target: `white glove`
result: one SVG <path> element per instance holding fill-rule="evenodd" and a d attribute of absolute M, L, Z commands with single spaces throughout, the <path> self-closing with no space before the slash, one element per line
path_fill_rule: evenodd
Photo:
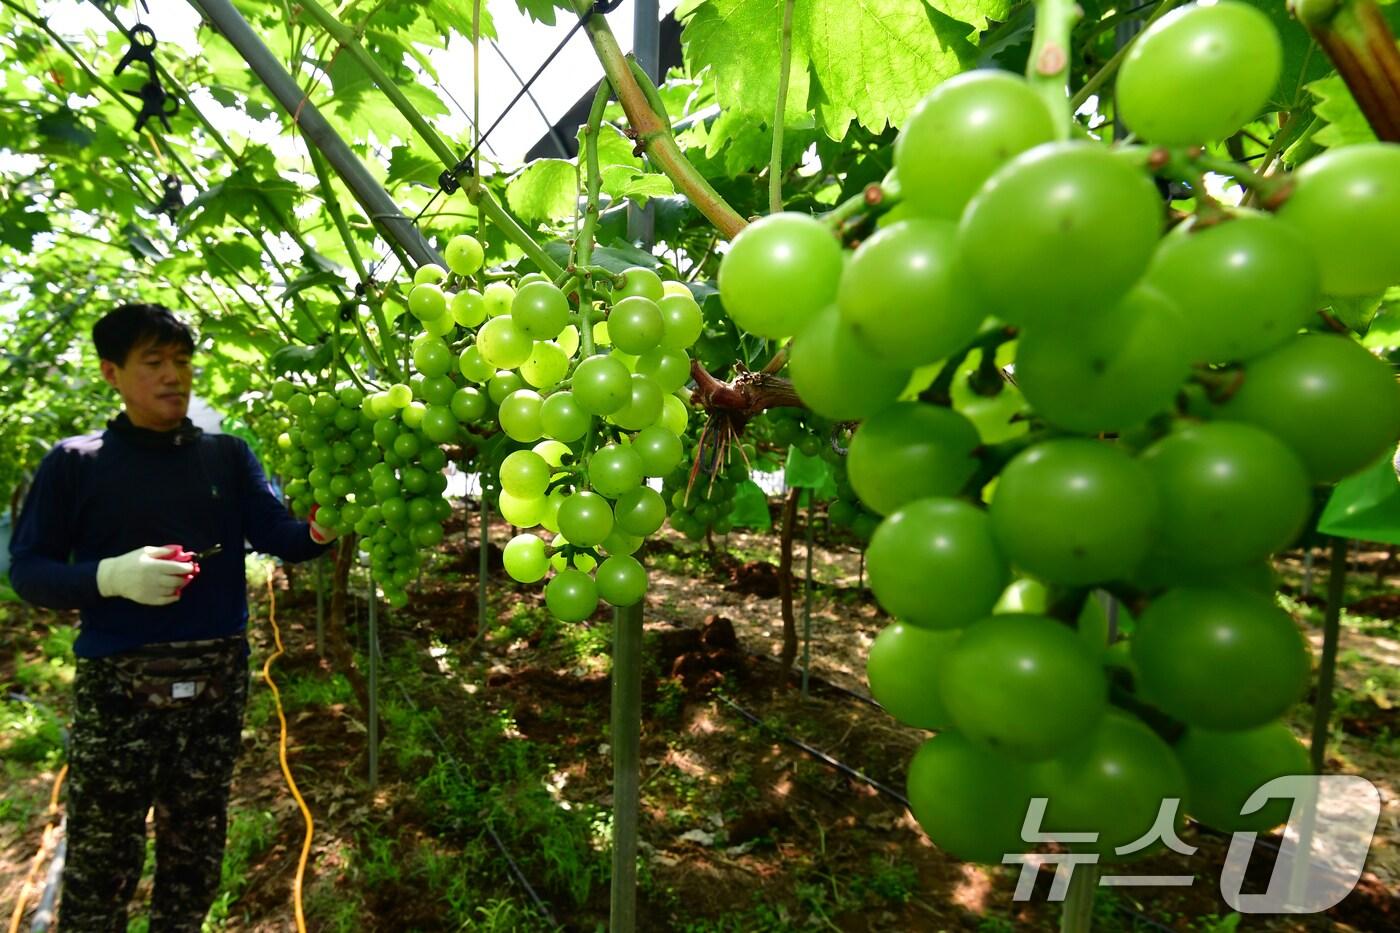
<path fill-rule="evenodd" d="M 316 520 L 316 516 L 319 509 L 319 504 L 313 504 L 308 519 L 310 536 L 316 544 L 326 544 L 336 539 L 339 535 L 338 531 L 320 524 Z"/>
<path fill-rule="evenodd" d="M 123 597 L 144 605 L 161 606 L 176 602 L 184 578 L 193 571 L 193 563 L 168 559 L 179 548 L 146 546 L 116 557 L 101 560 L 98 564 L 96 578 L 100 594 L 105 597 Z"/>

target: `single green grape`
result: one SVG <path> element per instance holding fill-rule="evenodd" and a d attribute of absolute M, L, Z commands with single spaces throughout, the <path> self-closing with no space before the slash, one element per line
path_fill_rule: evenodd
<path fill-rule="evenodd" d="M 503 489 L 517 497 L 531 499 L 544 496 L 551 474 L 549 463 L 539 454 L 528 450 L 517 450 L 507 455 L 500 466 L 499 475 Z"/>
<path fill-rule="evenodd" d="M 572 392 L 567 390 L 554 393 L 545 398 L 540 411 L 542 424 L 545 435 L 556 440 L 569 443 L 584 437 L 592 417 L 578 405 Z"/>
<path fill-rule="evenodd" d="M 608 557 L 597 569 L 596 582 L 599 595 L 610 604 L 616 606 L 629 606 L 641 601 L 649 587 L 646 571 L 634 557 L 619 554 Z"/>
<path fill-rule="evenodd" d="M 544 435 L 541 415 L 542 399 L 538 393 L 529 389 L 521 389 L 512 393 L 504 399 L 500 405 L 497 418 L 503 431 L 514 440 L 522 442 L 532 442 Z"/>
<path fill-rule="evenodd" d="M 1135 38 L 1120 67 L 1115 86 L 1115 101 L 1127 126 L 1145 140 L 1161 145 L 1178 146 L 1215 142 L 1230 136 L 1261 113 L 1278 82 L 1282 65 L 1282 46 L 1276 30 L 1264 12 L 1246 3 L 1226 1 L 1208 5 L 1195 4 L 1174 10 L 1147 27 Z"/>
<path fill-rule="evenodd" d="M 523 583 L 533 583 L 543 579 L 548 569 L 548 560 L 546 555 L 544 542 L 534 534 L 524 533 L 516 536 L 507 543 L 503 553 L 503 563 L 507 572 L 513 579 Z"/>
<path fill-rule="evenodd" d="M 733 239 L 719 267 L 718 283 L 725 310 L 740 328 L 758 336 L 779 340 L 794 335 L 833 301 L 842 268 L 841 248 L 833 231 L 819 221 L 802 213 L 784 212 L 768 215 L 748 225 Z"/>
<path fill-rule="evenodd" d="M 961 73 L 937 85 L 912 111 L 895 144 L 894 164 L 906 208 L 917 215 L 956 221 L 971 198 L 993 172 L 1015 155 L 1056 138 L 1055 119 L 1043 100 L 1021 76 L 993 69 L 982 69 Z"/>
<path fill-rule="evenodd" d="M 515 369 L 529 358 L 533 348 L 533 339 L 516 326 L 508 314 L 489 319 L 477 333 L 477 346 L 486 362 L 499 369 Z"/>
<path fill-rule="evenodd" d="M 575 622 L 589 618 L 597 608 L 598 592 L 595 582 L 588 574 L 576 569 L 566 569 L 556 574 L 546 587 L 546 605 L 560 621 Z"/>
<path fill-rule="evenodd" d="M 589 414 L 608 415 L 618 411 L 630 403 L 632 394 L 632 375 L 622 363 L 608 356 L 594 355 L 580 362 L 574 372 L 572 383 L 572 393 L 578 407 Z"/>

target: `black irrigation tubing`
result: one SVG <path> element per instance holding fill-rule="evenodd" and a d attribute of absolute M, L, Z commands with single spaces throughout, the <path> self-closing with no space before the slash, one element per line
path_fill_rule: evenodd
<path fill-rule="evenodd" d="M 815 675 L 810 675 L 810 681 L 821 686 L 849 697 L 884 712 L 884 707 L 875 699 Z M 1255 844 L 1276 853 L 1281 852 L 1281 839 L 1276 836 L 1256 836 Z M 1230 834 L 1220 832 L 1187 816 L 1187 822 L 1199 832 L 1218 838 L 1231 838 Z M 743 649 L 748 656 L 775 664 L 782 663 L 777 659 L 750 649 Z M 673 627 L 685 628 L 683 624 L 672 620 L 668 620 Z M 1335 870 L 1322 866 L 1321 871 L 1335 874 Z M 837 762 L 837 766 L 844 770 L 855 771 Z M 794 740 L 794 744 L 802 745 Z M 794 669 L 790 674 L 796 674 Z"/>
<path fill-rule="evenodd" d="M 831 681 L 814 674 L 809 674 L 809 682 L 849 697 L 883 712 L 885 708 L 874 698 Z M 774 664 L 781 664 L 781 660 L 751 649 L 744 648 L 743 651 L 747 656 Z M 668 619 L 664 621 L 674 628 L 686 629 L 691 627 L 672 619 Z M 794 668 L 789 671 L 789 678 L 799 672 Z"/>
<path fill-rule="evenodd" d="M 723 695 L 716 693 L 717 698 L 732 708 L 750 722 L 774 734 L 783 741 L 796 747 L 825 764 L 847 775 L 865 783 L 911 810 L 910 803 L 905 796 L 814 747 L 791 736 L 779 728 L 768 723 Z M 1255 835 L 1254 844 L 1277 854 L 1281 854 L 1281 840 L 1275 836 Z M 1114 906 L 1135 919 L 1171 933 L 1172 929 L 1115 902 Z M 1229 834 L 1216 830 L 1188 817 L 1186 821 L 1200 833 L 1218 838 L 1234 838 Z M 825 683 L 851 696 L 876 705 L 874 701 L 833 684 Z M 1342 877 L 1334 868 L 1324 865 L 1315 868 L 1325 874 Z"/>
<path fill-rule="evenodd" d="M 487 833 L 505 860 L 513 877 L 524 889 L 537 909 L 551 926 L 559 925 L 547 904 L 531 884 L 518 864 L 510 854 L 488 819 L 483 818 L 482 823 Z M 456 758 L 430 721 L 423 718 L 423 722 L 438 743 L 447 762 L 462 783 L 467 783 Z M 396 685 L 403 695 L 406 702 L 417 712 L 422 712 L 400 682 Z"/>
<path fill-rule="evenodd" d="M 874 698 L 831 681 L 814 674 L 809 674 L 809 682 L 851 698 L 882 712 L 886 709 Z M 745 649 L 745 653 L 754 658 L 774 664 L 781 664 L 781 660 L 750 649 Z M 789 677 L 799 675 L 799 669 L 795 667 L 789 669 Z"/>
<path fill-rule="evenodd" d="M 716 697 L 749 721 L 762 729 L 776 734 L 781 740 L 798 748 L 814 758 L 846 775 L 866 784 L 907 808 L 911 807 L 908 798 L 896 790 L 847 765 L 824 752 L 788 734 L 782 730 L 767 723 L 759 717 L 722 694 L 715 693 Z"/>
<path fill-rule="evenodd" d="M 813 675 L 811 681 L 855 699 L 883 711 L 883 707 L 874 699 Z M 1272 835 L 1267 836 L 1257 835 L 1254 844 L 1277 854 L 1281 851 L 1282 843 L 1280 837 Z M 1200 833 L 1218 838 L 1232 838 L 1231 834 L 1216 830 L 1187 816 L 1186 821 Z M 746 649 L 748 655 L 777 664 L 778 660 L 762 654 Z M 848 773 L 853 773 L 866 780 L 859 772 L 837 762 L 832 766 Z M 1319 867 L 1322 872 L 1342 877 L 1335 870 L 1324 865 Z M 796 740 L 790 740 L 799 747 L 804 747 Z M 775 727 L 764 726 L 778 732 Z M 783 739 L 789 738 L 779 733 Z"/>
<path fill-rule="evenodd" d="M 824 764 L 865 783 L 884 795 L 897 802 L 912 813 L 910 802 L 905 796 L 816 748 L 789 735 L 782 730 L 765 722 L 724 695 L 716 693 L 716 697 L 759 728 L 774 733 L 783 741 L 800 749 Z M 1175 933 L 1173 928 L 1166 926 L 1139 912 L 1116 902 L 1109 902 L 1116 909 L 1138 922 L 1145 924 L 1165 933 Z"/>

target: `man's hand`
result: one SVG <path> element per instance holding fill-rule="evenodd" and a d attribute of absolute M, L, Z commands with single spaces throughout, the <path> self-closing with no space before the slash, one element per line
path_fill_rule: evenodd
<path fill-rule="evenodd" d="M 179 547 L 165 546 L 159 547 L 145 546 L 116 557 L 100 560 L 97 569 L 97 585 L 102 597 L 123 597 L 144 605 L 161 606 L 176 602 L 186 577 L 193 572 L 193 563 L 170 559 L 181 551 Z"/>
<path fill-rule="evenodd" d="M 320 504 L 313 504 L 310 511 L 309 520 L 310 537 L 318 544 L 326 544 L 338 538 L 339 532 L 329 527 L 321 525 L 315 521 Z"/>

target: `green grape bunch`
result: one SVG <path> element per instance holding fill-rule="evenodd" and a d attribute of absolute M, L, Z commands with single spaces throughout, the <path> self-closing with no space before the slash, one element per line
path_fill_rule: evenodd
<path fill-rule="evenodd" d="M 486 318 L 459 357 L 459 370 L 470 379 L 485 380 L 504 442 L 498 460 L 490 465 L 500 486 L 496 505 L 504 519 L 522 530 L 504 548 L 506 573 L 521 583 L 545 583 L 546 605 L 563 622 L 589 618 L 601 599 L 616 607 L 635 604 L 645 596 L 648 575 L 636 555 L 646 537 L 655 534 L 666 520 L 669 505 L 647 481 L 668 476 L 682 463 L 689 410 L 680 393 L 691 377 L 688 350 L 700 336 L 703 320 L 699 306 L 684 283 L 662 281 L 654 271 L 636 266 L 621 273 L 598 301 L 574 289 L 571 295 L 542 276 L 526 276 L 512 286 L 494 282 L 483 294 Z"/>
<path fill-rule="evenodd" d="M 1070 131 L 1041 87 L 1010 73 L 978 69 L 939 84 L 913 111 L 894 146 L 893 207 L 852 250 L 845 251 L 835 223 L 794 212 L 772 213 L 741 230 L 720 262 L 717 285 L 726 311 L 745 332 L 789 343 L 787 372 L 802 404 L 828 422 L 858 422 L 838 479 L 878 521 L 869 540 L 867 566 L 872 593 L 895 620 L 873 643 L 866 666 L 872 693 L 901 722 L 936 731 L 910 762 L 908 788 L 914 814 L 935 844 L 964 859 L 992 862 L 1024 849 L 1020 833 L 1031 797 L 1049 797 L 1043 828 L 1052 834 L 1096 832 L 1097 842 L 1073 844 L 1108 857 L 1152 828 L 1163 800 L 1186 800 L 1189 814 L 1222 831 L 1267 831 L 1288 816 L 1275 806 L 1242 816 L 1244 798 L 1275 775 L 1306 772 L 1306 754 L 1280 719 L 1305 692 L 1312 658 L 1294 620 L 1276 604 L 1269 560 L 1306 531 L 1316 492 L 1393 454 L 1400 431 L 1400 391 L 1393 368 L 1319 313 L 1400 285 L 1400 144 L 1372 141 L 1327 150 L 1285 176 L 1259 176 L 1210 153 L 1263 111 L 1279 79 L 1282 54 L 1274 24 L 1250 3 L 1185 6 L 1155 20 L 1128 48 L 1107 104 L 1137 138 L 1121 144 Z M 1221 203 L 1199 184 L 1206 172 L 1227 172 L 1252 189 L 1252 207 Z M 1159 180 L 1191 185 L 1194 209 L 1170 228 Z M 813 435 L 785 416 L 772 427 L 775 439 L 802 447 Z M 1114 594 L 1123 623 L 1113 641 L 1098 592 Z M 830 509 L 854 523 L 844 494 Z"/>

